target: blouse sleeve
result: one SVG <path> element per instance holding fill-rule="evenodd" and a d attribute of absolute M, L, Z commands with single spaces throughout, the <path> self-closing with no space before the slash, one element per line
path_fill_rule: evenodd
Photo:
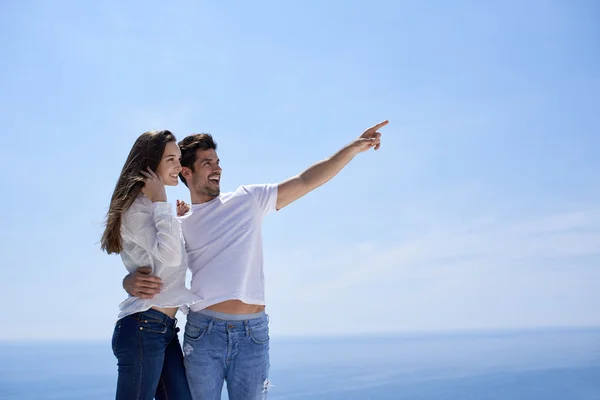
<path fill-rule="evenodd" d="M 180 266 L 182 262 L 181 228 L 179 221 L 175 218 L 170 204 L 165 202 L 154 202 L 151 207 L 132 207 L 126 214 L 122 224 L 122 231 L 123 239 L 134 243 L 146 251 L 149 255 L 158 260 L 165 266 Z"/>

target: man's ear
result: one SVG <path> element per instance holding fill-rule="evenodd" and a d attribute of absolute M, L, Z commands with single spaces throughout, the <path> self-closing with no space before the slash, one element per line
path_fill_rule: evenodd
<path fill-rule="evenodd" d="M 182 167 L 181 174 L 186 180 L 191 179 L 192 173 L 191 169 L 188 167 Z"/>

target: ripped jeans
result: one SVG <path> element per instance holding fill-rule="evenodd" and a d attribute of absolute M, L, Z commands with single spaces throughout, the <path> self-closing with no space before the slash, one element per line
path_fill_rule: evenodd
<path fill-rule="evenodd" d="M 229 400 L 267 400 L 267 393 L 270 385 L 268 377 L 269 371 L 269 338 L 268 317 L 264 312 L 246 315 L 227 314 L 219 313 L 209 310 L 198 312 L 190 312 L 187 317 L 184 338 L 183 352 L 187 378 L 193 400 L 220 400 L 224 381 L 226 382 Z"/>

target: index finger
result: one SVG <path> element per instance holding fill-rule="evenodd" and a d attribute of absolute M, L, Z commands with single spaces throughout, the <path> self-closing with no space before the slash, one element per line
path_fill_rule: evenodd
<path fill-rule="evenodd" d="M 376 131 L 385 126 L 390 122 L 387 120 L 386 120 L 382 122 L 378 124 L 369 129 Z"/>
<path fill-rule="evenodd" d="M 150 175 L 154 178 L 158 179 L 158 176 L 155 171 L 154 171 L 149 167 L 147 167 L 147 170 Z"/>
<path fill-rule="evenodd" d="M 159 284 L 162 283 L 162 279 L 158 277 L 141 273 L 138 273 L 138 278 L 136 278 L 140 281 L 144 281 L 148 282 L 157 283 Z"/>

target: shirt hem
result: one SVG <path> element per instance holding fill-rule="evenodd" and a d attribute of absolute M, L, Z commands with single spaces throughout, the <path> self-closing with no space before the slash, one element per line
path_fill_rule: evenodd
<path fill-rule="evenodd" d="M 139 312 L 143 312 L 148 311 L 151 307 L 168 308 L 176 308 L 183 313 L 186 314 L 189 307 L 201 301 L 202 300 L 195 300 L 191 301 L 168 303 L 161 303 L 159 304 L 147 303 L 134 308 L 125 310 L 121 310 L 118 315 L 117 320 L 119 320 L 125 317 Z"/>

